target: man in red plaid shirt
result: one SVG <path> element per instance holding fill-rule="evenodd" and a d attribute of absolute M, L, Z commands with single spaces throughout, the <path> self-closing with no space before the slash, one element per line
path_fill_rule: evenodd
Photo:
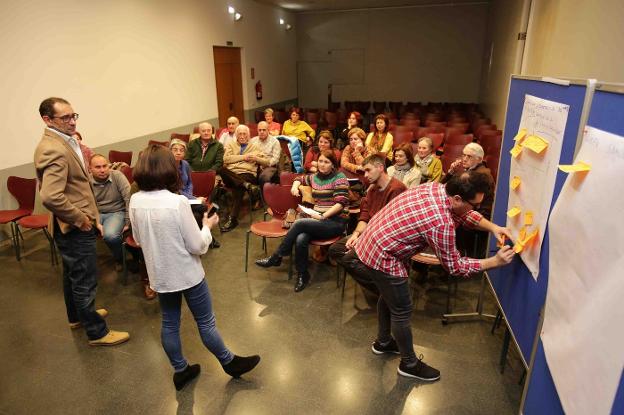
<path fill-rule="evenodd" d="M 510 247 L 504 245 L 493 258 L 479 259 L 461 257 L 455 243 L 455 228 L 460 225 L 493 233 L 499 241 L 512 237 L 509 230 L 492 223 L 476 211 L 489 187 L 488 177 L 480 173 L 470 171 L 452 178 L 444 185 L 435 182 L 427 183 L 406 191 L 392 200 L 370 220 L 367 227 L 356 243 L 355 248 L 344 257 L 345 267 L 357 282 L 368 288 L 376 287 L 381 292 L 377 307 L 379 324 L 377 338 L 371 348 L 375 354 L 393 353 L 402 355 L 398 371 L 400 375 L 433 382 L 440 378 L 440 372 L 422 361 L 422 354 L 418 358 L 413 349 L 410 320 L 412 311 L 412 304 L 409 290 L 407 269 L 411 257 L 430 246 L 443 266 L 450 274 L 465 276 L 488 269 L 505 265 L 511 262 L 514 254 Z"/>

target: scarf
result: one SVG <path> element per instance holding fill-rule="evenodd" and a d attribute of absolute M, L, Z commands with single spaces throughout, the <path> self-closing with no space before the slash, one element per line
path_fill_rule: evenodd
<path fill-rule="evenodd" d="M 315 173 L 318 178 L 323 181 L 326 181 L 332 179 L 337 173 L 336 169 L 332 168 L 332 169 L 329 173 L 325 174 L 324 174 L 319 171 L 318 171 Z"/>
<path fill-rule="evenodd" d="M 418 156 L 415 157 L 415 162 L 418 167 L 421 171 L 422 177 L 428 177 L 428 173 L 429 167 L 433 159 L 433 153 L 429 154 L 429 155 L 422 159 Z"/>
<path fill-rule="evenodd" d="M 395 170 L 393 176 L 395 178 L 403 182 L 403 180 L 406 174 L 411 170 L 411 166 L 407 163 L 401 166 L 397 165 L 394 165 Z"/>

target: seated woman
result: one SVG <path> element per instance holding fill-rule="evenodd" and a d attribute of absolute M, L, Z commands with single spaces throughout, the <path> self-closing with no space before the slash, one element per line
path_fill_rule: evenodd
<path fill-rule="evenodd" d="M 336 147 L 340 150 L 344 149 L 348 144 L 349 140 L 348 136 L 350 130 L 357 127 L 361 128 L 362 118 L 361 114 L 356 111 L 352 111 L 347 119 L 347 127 L 341 132 L 337 142 Z"/>
<path fill-rule="evenodd" d="M 375 131 L 370 132 L 367 137 L 365 144 L 368 149 L 370 154 L 376 154 L 378 153 L 384 155 L 388 160 L 392 161 L 392 155 L 393 137 L 391 133 L 389 133 L 389 120 L 387 116 L 383 114 L 380 114 L 375 117 Z"/>
<path fill-rule="evenodd" d="M 323 150 L 332 150 L 334 153 L 337 160 L 341 159 L 340 158 L 340 150 L 333 148 L 333 137 L 330 131 L 326 130 L 322 130 L 319 134 L 317 142 L 317 146 L 313 146 L 307 153 L 305 158 L 304 167 L 305 171 L 309 173 L 315 173 L 318 171 L 317 166 L 317 161 L 320 155 Z"/>
<path fill-rule="evenodd" d="M 310 146 L 315 136 L 315 132 L 310 125 L 301 119 L 301 109 L 297 107 L 292 107 L 290 110 L 290 119 L 284 122 L 282 129 L 282 135 L 297 137 L 303 144 L 306 147 Z"/>
<path fill-rule="evenodd" d="M 187 147 L 187 143 L 185 141 L 178 139 L 174 139 L 170 141 L 169 147 L 174 157 L 180 178 L 181 185 L 179 193 L 188 199 L 193 201 L 191 207 L 194 216 L 199 227 L 201 228 L 203 215 L 207 210 L 206 201 L 206 197 L 195 197 L 193 194 L 193 186 L 191 178 L 191 170 L 190 165 L 185 159 L 185 155 Z M 220 247 L 220 244 L 214 237 L 210 245 L 211 248 L 216 248 Z"/>
<path fill-rule="evenodd" d="M 266 108 L 264 111 L 264 117 L 269 126 L 269 134 L 273 136 L 281 135 L 280 134 L 280 132 L 282 127 L 279 123 L 274 121 L 274 111 L 270 108 Z"/>
<path fill-rule="evenodd" d="M 280 266 L 283 257 L 291 254 L 293 245 L 295 245 L 295 260 L 297 275 L 294 291 L 300 293 L 310 282 L 311 277 L 307 269 L 308 265 L 308 249 L 310 240 L 327 239 L 342 235 L 345 230 L 348 220 L 348 182 L 344 174 L 337 170 L 338 163 L 332 150 L 324 150 L 318 158 L 318 173 L 301 176 L 294 181 L 290 192 L 295 196 L 300 196 L 299 187 L 303 185 L 311 187 L 315 213 L 309 217 L 296 220 L 291 227 L 276 252 L 267 258 L 256 260 L 256 264 L 262 267 Z"/>
<path fill-rule="evenodd" d="M 219 361 L 224 371 L 229 375 L 236 378 L 253 369 L 261 361 L 259 356 L 240 357 L 232 353 L 225 345 L 217 329 L 211 303 L 211 298 L 201 261 L 200 255 L 205 254 L 212 239 L 210 229 L 219 222 L 217 215 L 203 217 L 201 231 L 196 225 L 191 215 L 191 209 L 187 198 L 178 194 L 179 186 L 178 168 L 172 155 L 165 147 L 153 145 L 143 151 L 134 169 L 134 177 L 140 191 L 132 196 L 129 205 L 129 214 L 132 226 L 133 237 L 143 250 L 151 287 L 158 293 L 162 318 L 161 342 L 174 370 L 173 381 L 175 388 L 179 390 L 200 373 L 200 364 L 189 364 L 182 354 L 180 335 L 181 304 L 183 295 L 196 322 L 203 344 Z"/>
<path fill-rule="evenodd" d="M 427 137 L 421 137 L 418 141 L 417 153 L 415 157 L 415 162 L 417 167 L 421 172 L 421 183 L 433 181 L 438 182 L 441 180 L 442 174 L 442 161 L 433 154 L 433 141 Z"/>
<path fill-rule="evenodd" d="M 364 171 L 363 164 L 364 159 L 371 154 L 368 148 L 365 146 L 364 141 L 366 134 L 362 129 L 356 127 L 350 130 L 348 135 L 349 141 L 349 145 L 347 145 L 342 153 L 341 160 L 341 167 L 348 172 L 357 175 L 362 175 Z"/>
<path fill-rule="evenodd" d="M 388 175 L 397 179 L 403 183 L 408 188 L 414 187 L 420 184 L 421 176 L 421 172 L 415 164 L 413 151 L 410 143 L 401 143 L 394 151 L 394 165 L 390 166 L 387 171 Z"/>

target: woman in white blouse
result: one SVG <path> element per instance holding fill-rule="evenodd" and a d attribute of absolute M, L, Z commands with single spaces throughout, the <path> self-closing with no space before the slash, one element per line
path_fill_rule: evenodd
<path fill-rule="evenodd" d="M 177 391 L 200 373 L 200 364 L 189 365 L 182 354 L 180 335 L 181 300 L 183 295 L 196 321 L 202 341 L 207 348 L 217 357 L 226 373 L 233 377 L 238 377 L 254 368 L 261 358 L 257 355 L 246 357 L 236 356 L 226 347 L 217 330 L 211 304 L 211 299 L 200 257 L 205 254 L 212 239 L 210 228 L 219 222 L 216 214 L 209 217 L 205 214 L 202 222 L 203 226 L 200 231 L 193 216 L 188 199 L 177 193 L 180 188 L 180 179 L 174 157 L 165 147 L 151 146 L 143 151 L 133 171 L 133 176 L 140 190 L 131 197 L 129 211 L 134 239 L 142 247 L 151 287 L 158 294 L 162 315 L 161 342 L 174 370 L 173 381 Z"/>

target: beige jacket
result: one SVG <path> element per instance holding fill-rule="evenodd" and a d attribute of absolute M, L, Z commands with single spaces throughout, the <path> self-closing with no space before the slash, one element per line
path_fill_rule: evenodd
<path fill-rule="evenodd" d="M 413 167 L 404 175 L 402 182 L 408 189 L 418 186 L 420 184 L 421 176 L 421 171 L 417 167 Z M 395 170 L 396 170 L 394 166 L 390 166 L 387 170 L 387 174 L 392 177 L 394 177 Z"/>
<path fill-rule="evenodd" d="M 246 173 L 257 174 L 258 164 L 254 161 L 245 161 L 243 156 L 252 155 L 261 157 L 265 157 L 265 155 L 257 145 L 249 142 L 242 155 L 241 152 L 241 145 L 236 141 L 230 141 L 225 146 L 223 161 L 224 161 L 224 167 L 237 174 Z"/>
<path fill-rule="evenodd" d="M 60 135 L 46 128 L 41 140 L 34 153 L 34 161 L 37 177 L 40 184 L 40 195 L 43 204 L 52 214 L 50 224 L 50 231 L 53 232 L 53 220 L 57 220 L 62 233 L 67 233 L 74 227 L 79 227 L 83 225 L 85 214 L 92 223 L 99 222 L 99 215 L 88 171 L 84 167 L 78 156 Z"/>

